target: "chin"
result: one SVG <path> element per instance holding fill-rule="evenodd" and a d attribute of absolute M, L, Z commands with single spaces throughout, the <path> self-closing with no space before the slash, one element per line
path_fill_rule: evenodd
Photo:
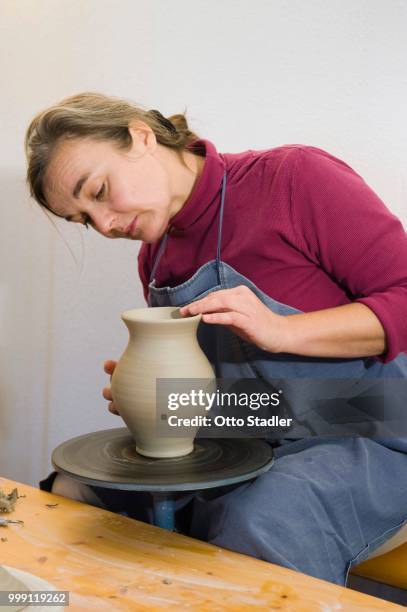
<path fill-rule="evenodd" d="M 154 230 L 146 232 L 140 232 L 140 236 L 137 236 L 137 239 L 142 241 L 148 244 L 153 244 L 158 242 L 162 239 L 165 234 L 167 227 L 167 225 L 165 228 L 161 228 L 158 230 L 154 231 Z"/>

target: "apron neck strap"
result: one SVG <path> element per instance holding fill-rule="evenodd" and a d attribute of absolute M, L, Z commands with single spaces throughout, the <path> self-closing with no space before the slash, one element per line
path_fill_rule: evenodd
<path fill-rule="evenodd" d="M 216 260 L 218 271 L 219 276 L 219 266 L 221 258 L 221 249 L 222 231 L 223 219 L 224 205 L 226 186 L 226 170 L 225 170 L 222 181 L 221 202 L 220 206 L 219 221 L 218 229 L 217 248 L 217 253 Z"/>
<path fill-rule="evenodd" d="M 165 249 L 166 244 L 168 239 L 168 233 L 166 233 L 163 238 L 160 245 L 155 258 L 153 266 L 151 271 L 150 276 L 149 282 L 151 283 L 154 279 L 156 270 L 157 268 L 162 255 Z"/>

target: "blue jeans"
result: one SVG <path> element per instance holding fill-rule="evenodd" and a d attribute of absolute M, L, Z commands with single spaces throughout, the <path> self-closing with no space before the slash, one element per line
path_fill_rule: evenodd
<path fill-rule="evenodd" d="M 369 557 L 372 552 L 398 531 L 407 520 L 407 455 L 390 449 L 370 439 L 358 438 L 313 439 L 290 442 L 275 449 L 276 461 L 270 471 L 243 485 L 208 501 L 201 493 L 195 497 L 192 521 L 189 535 L 208 541 L 212 544 L 252 556 L 344 586 L 351 567 Z"/>

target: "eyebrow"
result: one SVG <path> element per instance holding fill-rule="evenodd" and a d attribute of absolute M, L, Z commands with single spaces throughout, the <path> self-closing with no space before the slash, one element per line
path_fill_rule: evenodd
<path fill-rule="evenodd" d="M 78 199 L 79 197 L 80 192 L 83 185 L 89 177 L 91 173 L 87 173 L 81 177 L 77 182 L 74 188 L 72 193 L 75 198 Z M 65 219 L 67 221 L 71 221 L 74 217 L 76 215 L 58 215 Z"/>
<path fill-rule="evenodd" d="M 73 195 L 77 200 L 79 197 L 79 196 L 81 189 L 83 185 L 89 177 L 90 175 L 90 173 L 86 173 L 88 174 L 83 175 L 77 182 L 73 190 Z"/>

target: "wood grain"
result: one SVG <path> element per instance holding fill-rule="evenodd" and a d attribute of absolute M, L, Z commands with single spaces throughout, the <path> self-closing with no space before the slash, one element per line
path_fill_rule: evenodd
<path fill-rule="evenodd" d="M 35 574 L 54 584 L 58 589 L 70 591 L 70 612 L 91 610 L 108 611 L 200 610 L 204 612 L 262 610 L 272 610 L 305 612 L 399 610 L 404 608 L 297 572 L 232 552 L 113 513 L 42 491 L 33 487 L 0 477 L 0 487 L 8 491 L 17 486 L 19 494 L 26 496 L 18 499 L 15 511 L 7 516 L 24 520 L 24 526 L 12 525 L 0 529 L 0 562 Z"/>

